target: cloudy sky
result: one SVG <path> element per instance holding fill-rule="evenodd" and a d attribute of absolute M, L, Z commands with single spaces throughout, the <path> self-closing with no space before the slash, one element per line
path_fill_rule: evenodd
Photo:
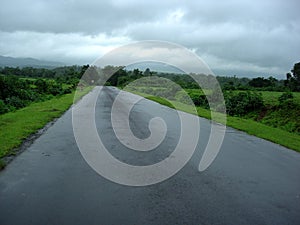
<path fill-rule="evenodd" d="M 147 40 L 158 40 L 174 42 L 184 46 L 198 54 L 210 67 L 216 74 L 231 75 L 256 75 L 267 76 L 272 75 L 282 79 L 295 63 L 300 61 L 300 2 L 296 0 L 246 0 L 207 1 L 200 0 L 188 1 L 154 0 L 150 1 L 130 0 L 114 0 L 110 1 L 94 0 L 77 1 L 71 0 L 1 0 L 0 15 L 0 55 L 18 57 L 29 57 L 75 64 L 91 63 L 97 58 L 115 48 L 134 41 Z"/>

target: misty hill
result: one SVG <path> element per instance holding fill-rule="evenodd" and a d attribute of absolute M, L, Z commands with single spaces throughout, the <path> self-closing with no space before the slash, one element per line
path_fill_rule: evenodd
<path fill-rule="evenodd" d="M 66 64 L 59 62 L 47 61 L 35 59 L 33 58 L 16 58 L 12 57 L 0 56 L 0 67 L 6 67 L 4 66 L 11 67 L 27 67 L 46 68 L 53 68 L 61 66 L 63 66 Z"/>
<path fill-rule="evenodd" d="M 140 62 L 136 63 L 126 66 L 126 68 L 125 69 L 129 71 L 129 70 L 138 69 L 142 71 L 144 71 L 148 68 L 152 71 L 154 71 L 164 73 L 171 73 L 180 74 L 184 74 L 184 72 L 174 66 L 159 62 L 149 61 L 147 62 Z"/>

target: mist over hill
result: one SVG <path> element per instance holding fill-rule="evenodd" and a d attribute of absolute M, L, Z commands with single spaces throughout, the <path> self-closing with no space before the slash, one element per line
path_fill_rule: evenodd
<path fill-rule="evenodd" d="M 31 58 L 17 58 L 4 56 L 0 56 L 0 67 L 27 67 L 46 68 L 53 68 L 63 66 L 67 64 L 61 62 L 47 61 Z"/>

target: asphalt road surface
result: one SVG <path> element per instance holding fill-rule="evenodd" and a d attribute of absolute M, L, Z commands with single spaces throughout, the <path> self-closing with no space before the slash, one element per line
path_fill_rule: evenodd
<path fill-rule="evenodd" d="M 96 173 L 83 158 L 77 146 L 72 129 L 72 113 L 70 109 L 25 151 L 15 158 L 0 174 L 0 225 L 35 224 L 168 224 L 268 224 L 272 225 L 281 224 L 300 224 L 300 154 L 280 146 L 227 127 L 225 138 L 219 154 L 211 166 L 203 172 L 198 172 L 198 166 L 209 136 L 211 123 L 207 120 L 200 118 L 200 139 L 196 150 L 190 161 L 176 175 L 161 183 L 143 187 L 134 187 L 117 184 L 106 179 Z M 147 152 L 132 151 L 118 141 L 112 129 L 110 115 L 111 105 L 119 90 L 112 88 L 106 88 L 101 93 L 101 100 L 97 101 L 95 118 L 98 132 L 104 144 L 113 156 L 123 162 L 135 165 L 147 165 L 158 162 L 166 158 L 177 143 L 180 132 L 180 128 L 176 111 L 144 99 L 133 107 L 129 120 L 132 131 L 138 138 L 147 138 L 149 134 L 148 124 L 151 118 L 158 116 L 164 119 L 168 128 L 165 139 L 157 149 Z"/>

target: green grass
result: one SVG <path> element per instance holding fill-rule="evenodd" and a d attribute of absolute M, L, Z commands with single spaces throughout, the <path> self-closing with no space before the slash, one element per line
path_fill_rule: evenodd
<path fill-rule="evenodd" d="M 155 96 L 146 96 L 145 98 L 159 103 L 161 104 L 169 107 L 175 109 L 175 108 L 172 103 L 163 98 Z"/>
<path fill-rule="evenodd" d="M 300 152 L 300 136 L 294 133 L 289 132 L 278 128 L 274 128 L 258 122 L 254 121 L 250 119 L 243 119 L 243 118 L 228 116 L 227 114 L 227 121 L 226 125 L 245 132 L 252 135 L 268 140 L 286 147 Z M 197 111 L 199 116 L 204 118 L 211 119 L 211 111 L 200 107 L 197 107 Z M 182 104 L 176 104 L 177 106 L 180 105 L 182 106 L 177 109 L 190 113 L 191 113 L 191 106 L 180 103 Z M 215 122 L 221 122 L 217 117 Z M 175 105 L 174 102 L 170 102 Z M 164 102 L 158 102 L 162 104 Z M 154 102 L 156 100 L 153 98 Z"/>
<path fill-rule="evenodd" d="M 263 100 L 266 105 L 277 105 L 279 103 L 278 98 L 285 92 L 268 91 L 252 91 L 254 92 L 261 93 Z M 296 102 L 300 102 L 300 92 L 292 92 L 292 93 Z M 238 93 L 239 92 L 244 92 L 246 91 L 236 90 L 232 92 L 234 92 Z M 193 90 L 192 88 L 191 90 Z M 195 91 L 197 91 L 196 89 Z"/>
<path fill-rule="evenodd" d="M 293 133 L 277 128 L 271 127 L 261 123 L 254 121 L 251 119 L 246 119 L 238 117 L 230 116 L 227 115 L 227 121 L 226 125 L 245 132 L 252 135 L 268 140 L 286 147 L 300 152 L 300 135 Z M 211 120 L 210 110 L 204 109 L 200 107 L 197 107 L 199 117 L 203 117 Z"/>
<path fill-rule="evenodd" d="M 21 109 L 14 112 L 10 112 L 2 115 L 0 115 L 0 158 L 6 156 L 15 154 L 12 150 L 17 147 L 30 135 L 34 133 L 38 130 L 42 128 L 49 122 L 56 118 L 60 117 L 73 103 L 74 97 L 74 91 L 73 93 L 54 98 L 43 102 L 33 103 L 27 107 Z M 91 90 L 91 88 L 87 88 L 82 91 L 77 92 L 75 98 L 78 99 L 87 93 Z M 0 161 L 0 166 L 4 163 Z"/>
<path fill-rule="evenodd" d="M 286 147 L 297 151 L 300 152 L 300 137 L 298 134 L 292 133 L 289 132 L 278 128 L 271 127 L 261 123 L 254 121 L 250 119 L 245 119 L 237 117 L 227 117 L 227 125 L 236 129 L 244 131 L 249 134 L 268 140 Z"/>
<path fill-rule="evenodd" d="M 265 104 L 268 105 L 275 105 L 279 103 L 278 99 L 284 92 L 266 91 L 254 91 L 260 93 L 261 93 Z M 184 89 L 189 93 L 193 93 L 198 94 L 196 93 L 203 94 L 204 94 L 202 90 L 200 89 Z M 300 102 L 300 92 L 292 92 L 294 99 L 296 102 Z M 246 91 L 237 90 L 235 91 L 232 92 L 244 92 Z"/>
<path fill-rule="evenodd" d="M 267 104 L 270 105 L 274 105 L 279 103 L 278 98 L 285 92 L 279 92 L 263 91 L 259 91 L 260 94 L 261 92 L 264 101 L 266 105 Z M 293 92 L 294 99 L 296 102 L 300 102 L 300 92 Z"/>
<path fill-rule="evenodd" d="M 237 117 L 229 116 L 227 114 L 227 123 L 226 125 L 245 132 L 251 135 L 253 135 L 273 142 L 294 150 L 300 152 L 300 135 L 293 133 L 277 128 L 272 127 L 252 120 L 253 119 L 246 119 Z M 135 93 L 164 105 L 169 106 L 171 105 L 176 107 L 177 109 L 188 113 L 195 114 L 192 106 L 181 103 L 174 101 L 168 101 L 155 96 L 147 97 L 147 95 L 137 92 L 133 92 Z M 211 111 L 200 107 L 196 107 L 198 116 L 206 118 L 211 120 Z M 271 101 L 272 94 L 274 94 L 275 98 L 280 96 L 283 92 L 273 93 L 275 92 L 267 93 L 263 97 Z M 300 93 L 296 93 L 296 96 L 294 93 L 294 98 L 300 97 Z M 218 117 L 216 115 L 216 121 L 221 122 Z"/>

